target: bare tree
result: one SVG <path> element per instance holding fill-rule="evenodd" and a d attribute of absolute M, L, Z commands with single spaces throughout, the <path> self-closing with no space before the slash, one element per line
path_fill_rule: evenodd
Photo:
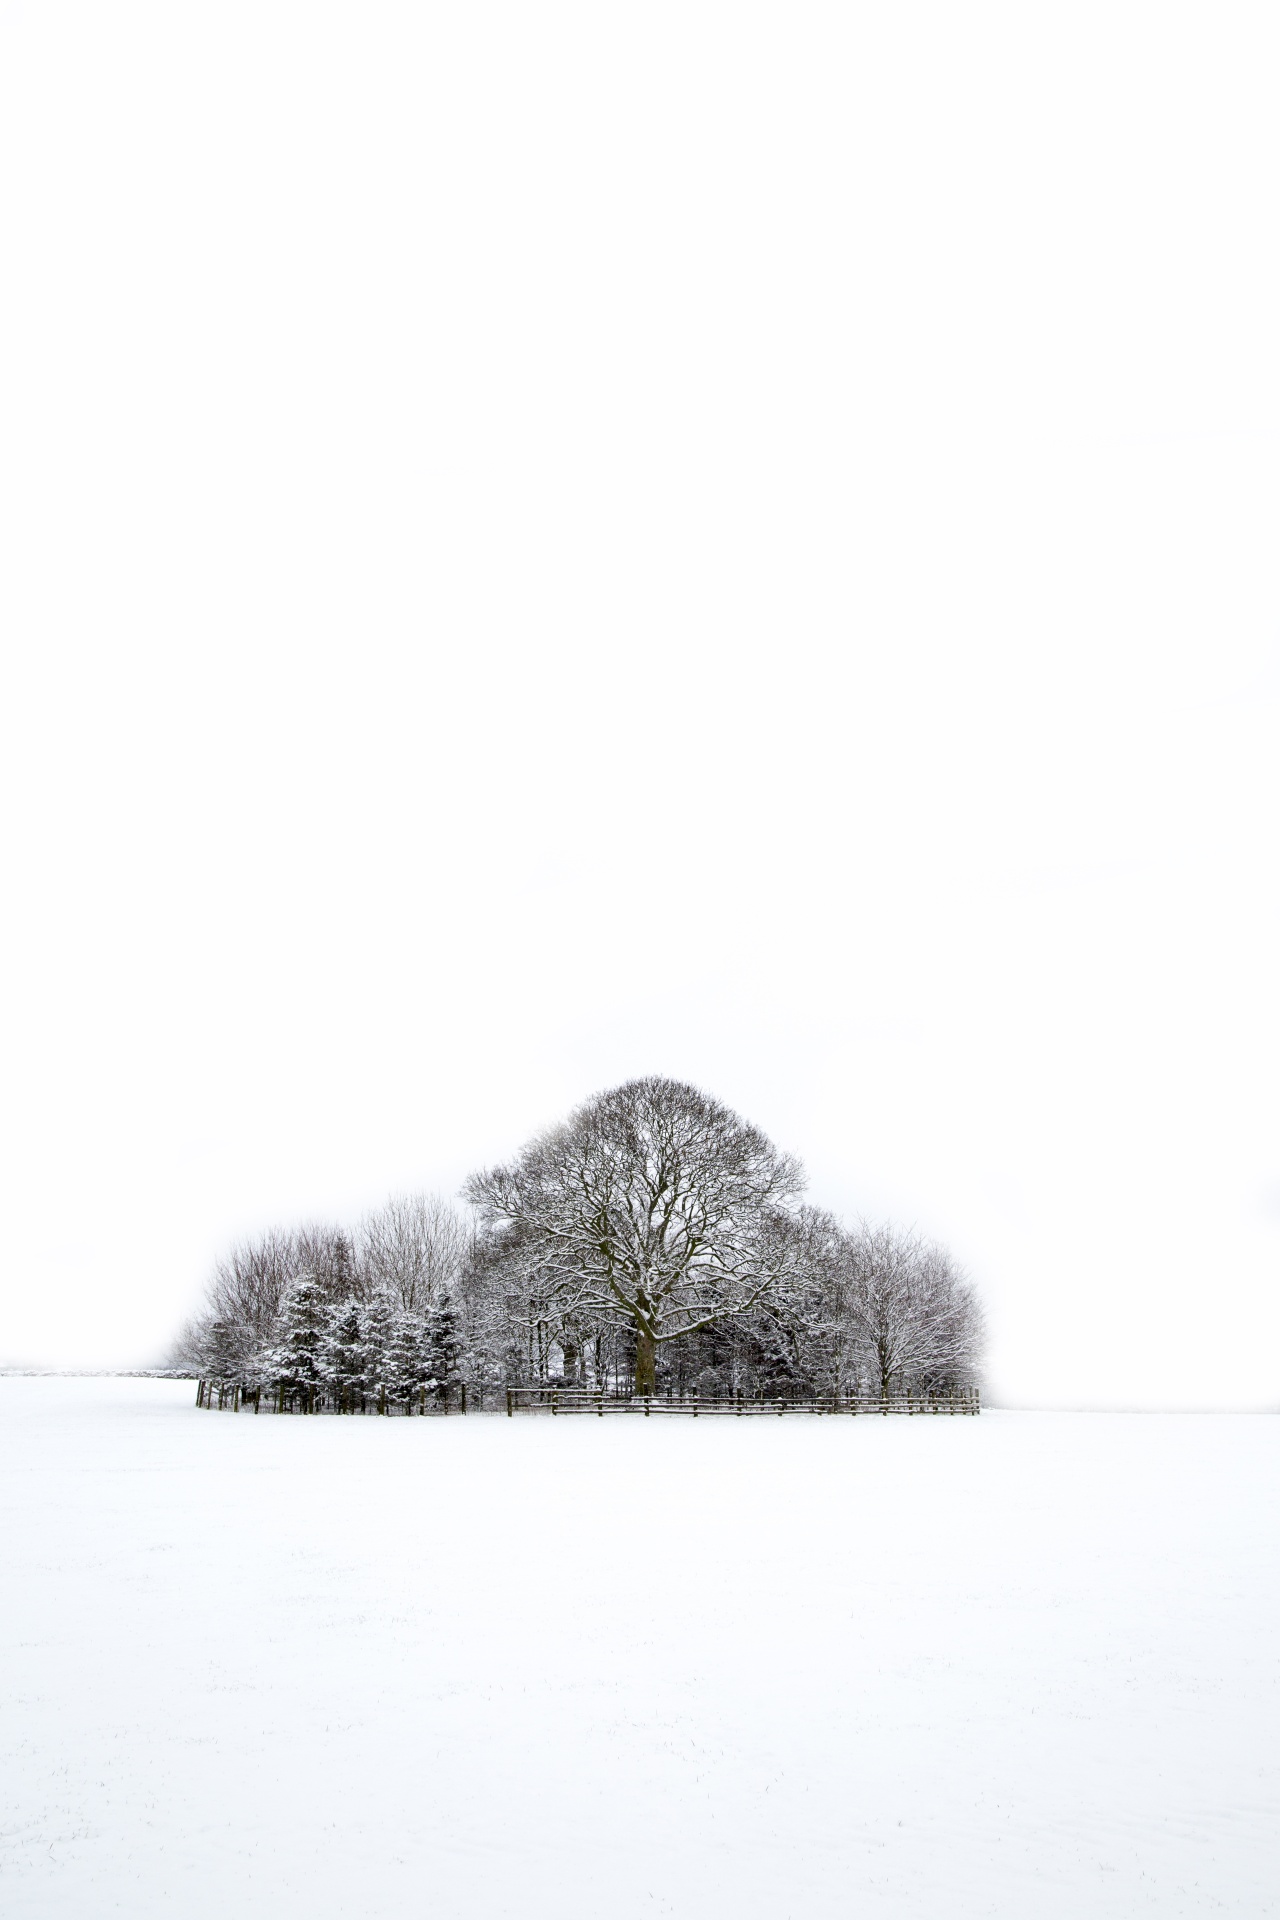
<path fill-rule="evenodd" d="M 342 1229 L 315 1224 L 298 1230 L 272 1229 L 237 1243 L 216 1265 L 208 1283 L 205 1307 L 179 1336 L 173 1358 L 213 1377 L 251 1371 L 251 1356 L 274 1340 L 289 1285 L 307 1275 L 327 1301 L 362 1291 L 351 1239 Z"/>
<path fill-rule="evenodd" d="M 207 1286 L 205 1309 L 181 1332 L 173 1352 L 176 1363 L 189 1365 L 208 1377 L 229 1377 L 244 1370 L 254 1349 L 273 1337 L 287 1285 L 300 1268 L 296 1235 L 274 1228 L 258 1236 L 240 1241 L 217 1264 Z"/>
<path fill-rule="evenodd" d="M 508 1236 L 511 1257 L 530 1284 L 549 1293 L 560 1318 L 590 1325 L 602 1320 L 631 1329 L 635 1340 L 634 1388 L 640 1394 L 654 1391 L 658 1346 L 754 1308 L 797 1266 L 793 1203 L 804 1182 L 799 1164 L 738 1116 L 689 1084 L 652 1076 L 625 1084 L 584 1103 L 565 1124 L 535 1138 L 513 1162 L 472 1175 L 464 1190 L 486 1225 Z"/>
<path fill-rule="evenodd" d="M 206 1311 L 189 1321 L 181 1330 L 171 1350 L 169 1365 L 190 1369 L 199 1378 L 227 1381 L 247 1378 L 253 1367 L 257 1349 L 254 1341 L 246 1335 L 243 1326 Z"/>
<path fill-rule="evenodd" d="M 472 1356 L 485 1359 L 489 1378 L 542 1383 L 557 1377 L 566 1384 L 602 1383 L 607 1371 L 606 1346 L 610 1324 L 598 1314 L 589 1314 L 564 1283 L 563 1276 L 543 1258 L 538 1236 L 526 1226 L 510 1224 L 479 1231 L 458 1296 Z"/>
<path fill-rule="evenodd" d="M 799 1210 L 795 1223 L 798 1256 L 792 1273 L 753 1323 L 758 1359 L 756 1372 L 775 1373 L 782 1369 L 811 1391 L 839 1394 L 856 1385 L 865 1366 L 865 1336 L 850 1311 L 852 1279 L 851 1238 L 833 1214 L 807 1205 Z"/>
<path fill-rule="evenodd" d="M 313 1279 L 322 1298 L 328 1303 L 352 1297 L 363 1297 L 370 1290 L 361 1271 L 356 1248 L 351 1235 L 343 1228 L 326 1223 L 312 1222 L 296 1231 L 290 1238 L 293 1275 L 307 1274 Z"/>
<path fill-rule="evenodd" d="M 945 1251 L 917 1236 L 888 1226 L 874 1228 L 863 1225 L 856 1233 L 844 1235 L 831 1271 L 837 1291 L 832 1298 L 827 1322 L 833 1333 L 842 1326 L 846 1343 L 850 1333 L 865 1351 L 873 1390 L 883 1394 L 908 1385 L 929 1388 L 971 1384 L 976 1372 L 984 1333 L 983 1315 L 975 1292 Z"/>
<path fill-rule="evenodd" d="M 455 1291 L 470 1253 L 474 1230 L 449 1201 L 433 1194 L 417 1193 L 394 1196 L 362 1220 L 357 1240 L 360 1269 L 368 1286 L 389 1289 L 404 1312 L 424 1312 L 438 1306 Z"/>

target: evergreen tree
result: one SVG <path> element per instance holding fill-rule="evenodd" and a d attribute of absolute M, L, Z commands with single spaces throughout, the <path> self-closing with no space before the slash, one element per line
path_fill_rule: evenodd
<path fill-rule="evenodd" d="M 324 1376 L 338 1394 L 340 1407 L 352 1407 L 367 1391 L 367 1359 L 362 1310 L 354 1298 L 338 1301 L 328 1312 L 321 1352 L 321 1362 Z"/>
<path fill-rule="evenodd" d="M 387 1391 L 392 1398 L 410 1404 L 422 1390 L 434 1384 L 430 1370 L 430 1358 L 427 1331 L 421 1315 L 405 1311 L 395 1313 L 391 1328 L 387 1355 L 386 1374 Z"/>
<path fill-rule="evenodd" d="M 239 1329 L 227 1319 L 217 1319 L 209 1322 L 202 1331 L 199 1349 L 199 1365 L 207 1378 L 224 1382 L 242 1378 L 245 1371 L 245 1343 Z"/>
<path fill-rule="evenodd" d="M 359 1290 L 359 1277 L 354 1246 L 350 1237 L 340 1230 L 334 1235 L 328 1273 L 326 1277 L 328 1290 L 334 1298 L 341 1301 L 356 1295 Z"/>
<path fill-rule="evenodd" d="M 433 1386 L 440 1398 L 447 1400 L 449 1393 L 461 1382 L 463 1346 L 457 1314 L 451 1295 L 445 1293 L 429 1314 L 427 1323 L 428 1357 Z"/>
<path fill-rule="evenodd" d="M 397 1315 L 393 1296 L 386 1289 L 378 1289 L 365 1307 L 362 1316 L 362 1329 L 365 1351 L 366 1391 L 378 1395 L 390 1389 L 389 1372 L 393 1337 Z"/>
<path fill-rule="evenodd" d="M 267 1359 L 266 1374 L 270 1382 L 289 1391 L 308 1390 L 324 1382 L 322 1356 L 327 1319 L 320 1289 L 311 1274 L 301 1274 L 289 1283 L 282 1302 L 276 1337 Z"/>

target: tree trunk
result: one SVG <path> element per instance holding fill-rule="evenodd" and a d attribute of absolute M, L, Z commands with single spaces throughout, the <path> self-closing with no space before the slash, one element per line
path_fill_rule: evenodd
<path fill-rule="evenodd" d="M 635 1395 L 653 1395 L 656 1385 L 656 1343 L 651 1331 L 646 1327 L 638 1325 L 636 1331 L 636 1347 L 634 1389 Z"/>

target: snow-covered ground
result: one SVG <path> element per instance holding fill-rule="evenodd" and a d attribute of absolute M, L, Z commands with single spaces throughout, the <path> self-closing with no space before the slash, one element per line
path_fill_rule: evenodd
<path fill-rule="evenodd" d="M 1280 1913 L 1280 1417 L 984 1414 L 980 1420 L 308 1420 L 197 1412 L 185 1383 L 0 1379 L 1 1909 L 17 1917 L 395 1912 L 633 1920 L 631 1916 L 928 1916 L 967 1920 Z"/>

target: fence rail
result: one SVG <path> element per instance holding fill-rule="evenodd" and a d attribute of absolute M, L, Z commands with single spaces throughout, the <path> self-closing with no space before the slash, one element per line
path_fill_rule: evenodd
<path fill-rule="evenodd" d="M 621 1395 L 593 1389 L 532 1387 L 507 1389 L 507 1414 L 528 1413 L 557 1415 L 625 1413 L 651 1415 L 731 1416 L 842 1415 L 972 1416 L 980 1413 L 980 1396 L 976 1387 L 929 1394 L 904 1392 L 885 1395 L 833 1395 L 811 1398 L 759 1398 L 686 1395 Z"/>
<path fill-rule="evenodd" d="M 861 1394 L 800 1398 L 690 1395 L 684 1394 L 639 1395 L 584 1388 L 528 1387 L 506 1389 L 506 1412 L 557 1416 L 623 1414 L 649 1416 L 679 1414 L 695 1417 L 815 1415 L 826 1416 L 971 1416 L 980 1413 L 980 1397 L 976 1387 L 936 1393 L 901 1392 L 880 1396 Z M 320 1385 L 292 1388 L 255 1386 L 232 1380 L 201 1380 L 197 1384 L 196 1406 L 207 1409 L 295 1414 L 358 1414 L 429 1417 L 468 1412 L 465 1386 L 454 1396 L 440 1398 L 425 1389 L 408 1397 L 393 1397 L 383 1389 L 371 1392 Z"/>

